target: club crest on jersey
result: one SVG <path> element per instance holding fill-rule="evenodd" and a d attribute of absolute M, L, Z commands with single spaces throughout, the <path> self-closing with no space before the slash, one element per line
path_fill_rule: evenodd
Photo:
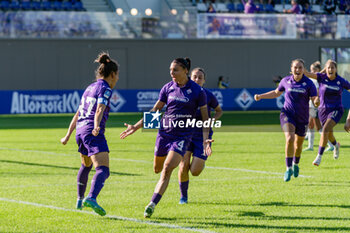
<path fill-rule="evenodd" d="M 288 117 L 285 117 L 284 120 L 286 123 L 288 121 Z"/>
<path fill-rule="evenodd" d="M 340 85 L 340 81 L 337 81 L 337 85 Z"/>
<path fill-rule="evenodd" d="M 301 84 L 304 86 L 308 85 L 304 82 Z"/>
<path fill-rule="evenodd" d="M 191 94 L 192 93 L 191 89 L 189 89 L 185 92 L 187 92 L 187 94 Z"/>

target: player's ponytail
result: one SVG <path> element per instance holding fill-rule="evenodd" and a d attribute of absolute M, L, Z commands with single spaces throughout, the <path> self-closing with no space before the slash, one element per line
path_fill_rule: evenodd
<path fill-rule="evenodd" d="M 95 61 L 95 62 L 100 63 L 100 65 L 95 72 L 97 77 L 107 78 L 111 73 L 112 72 L 118 73 L 117 72 L 119 69 L 119 64 L 115 61 L 110 58 L 108 53 L 103 52 L 99 54 Z"/>

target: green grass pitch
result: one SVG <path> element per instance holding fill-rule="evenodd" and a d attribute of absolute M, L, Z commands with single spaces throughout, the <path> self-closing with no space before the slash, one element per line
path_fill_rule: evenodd
<path fill-rule="evenodd" d="M 350 135 L 343 131 L 344 119 L 337 126 L 335 135 L 341 146 L 341 153 L 338 160 L 333 160 L 331 152 L 326 152 L 320 167 L 313 166 L 312 162 L 317 153 L 317 146 L 320 135 L 316 134 L 314 152 L 303 152 L 300 164 L 300 176 L 286 183 L 282 180 L 285 169 L 284 148 L 285 140 L 278 123 L 279 117 L 278 112 L 228 112 L 223 117 L 223 128 L 214 133 L 213 154 L 207 161 L 205 171 L 198 177 L 190 176 L 189 197 L 189 205 L 179 205 L 179 189 L 177 179 L 178 168 L 174 172 L 168 188 L 151 219 L 144 220 L 143 215 L 144 208 L 149 202 L 160 174 L 153 174 L 153 154 L 156 132 L 140 131 L 124 140 L 119 140 L 119 135 L 124 129 L 123 122 L 134 123 L 141 114 L 111 114 L 107 126 L 106 135 L 111 152 L 110 157 L 111 176 L 106 182 L 98 198 L 99 203 L 107 212 L 107 216 L 101 217 L 93 213 L 91 209 L 75 210 L 76 194 L 76 177 L 80 163 L 74 136 L 66 146 L 60 145 L 59 140 L 65 134 L 72 115 L 14 116 L 0 116 L 0 232 L 193 232 L 350 232 Z M 94 170 L 89 175 L 88 192 Z"/>

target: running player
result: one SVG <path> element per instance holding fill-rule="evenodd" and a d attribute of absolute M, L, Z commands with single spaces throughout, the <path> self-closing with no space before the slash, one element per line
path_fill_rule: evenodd
<path fill-rule="evenodd" d="M 90 207 L 98 214 L 102 216 L 106 215 L 106 211 L 97 203 L 96 199 L 104 185 L 105 180 L 109 177 L 110 173 L 109 168 L 109 149 L 104 135 L 106 122 L 108 118 L 110 107 L 110 99 L 112 92 L 119 78 L 119 67 L 118 63 L 114 61 L 105 53 L 101 53 L 95 61 L 101 64 L 96 71 L 96 81 L 87 87 L 81 99 L 80 105 L 70 124 L 66 136 L 61 139 L 61 144 L 66 145 L 73 131 L 76 127 L 76 141 L 78 145 L 82 164 L 77 176 L 78 188 L 78 192 L 77 209 L 82 209 L 83 207 Z M 96 172 L 93 178 L 89 195 L 84 199 L 85 192 L 88 180 L 88 176 L 93 164 Z"/>
<path fill-rule="evenodd" d="M 179 204 L 187 204 L 188 202 L 189 170 L 193 176 L 199 176 L 204 169 L 207 158 L 203 153 L 203 133 L 201 128 L 197 128 L 192 138 L 192 140 L 186 152 L 182 161 L 180 162 L 178 175 L 181 197 Z M 215 111 L 214 119 L 217 120 L 222 116 L 223 112 L 215 96 L 207 89 L 203 88 L 205 92 L 207 97 L 208 115 L 211 116 L 211 110 L 214 109 Z M 206 77 L 205 73 L 203 69 L 198 67 L 192 70 L 191 75 L 191 80 L 195 81 L 199 86 L 203 87 Z M 201 114 L 199 109 L 196 114 L 196 119 L 201 120 Z M 212 138 L 213 132 L 210 128 L 209 136 L 210 140 Z M 192 161 L 191 160 L 191 155 L 193 156 Z"/>
<path fill-rule="evenodd" d="M 261 99 L 271 99 L 276 98 L 285 92 L 285 100 L 284 105 L 281 111 L 280 118 L 281 127 L 284 132 L 286 141 L 285 149 L 286 163 L 287 169 L 284 175 L 284 181 L 288 182 L 291 178 L 292 174 L 297 178 L 299 174 L 299 164 L 303 143 L 307 128 L 309 116 L 309 108 L 308 106 L 309 98 L 311 98 L 316 107 L 319 103 L 317 96 L 317 91 L 315 86 L 310 79 L 303 75 L 304 69 L 304 61 L 301 59 L 292 60 L 291 67 L 291 71 L 292 75 L 283 78 L 276 90 L 261 94 L 257 94 L 253 97 L 257 102 Z"/>
<path fill-rule="evenodd" d="M 323 153 L 328 140 L 332 143 L 335 147 L 333 154 L 334 159 L 338 159 L 339 155 L 339 144 L 336 140 L 333 133 L 333 129 L 335 125 L 339 122 L 344 112 L 342 101 L 342 95 L 343 89 L 350 90 L 350 83 L 346 80 L 337 74 L 337 66 L 336 62 L 332 60 L 328 60 L 325 65 L 324 69 L 319 73 L 315 74 L 305 71 L 304 70 L 304 74 L 310 78 L 317 79 L 319 86 L 320 105 L 319 110 L 319 117 L 323 127 L 320 141 L 319 146 L 318 154 L 313 162 L 314 166 L 319 166 L 321 162 Z"/>
<path fill-rule="evenodd" d="M 321 130 L 322 127 L 320 121 L 318 117 L 318 108 L 314 106 L 314 105 L 310 99 L 309 104 L 309 121 L 308 130 L 305 139 L 307 138 L 308 142 L 308 147 L 303 150 L 304 151 L 313 151 L 315 134 L 315 127 L 317 131 L 317 132 Z M 319 61 L 315 61 L 310 67 L 310 70 L 312 73 L 316 73 L 321 71 L 321 65 Z M 313 79 L 310 80 L 314 83 L 318 91 L 319 86 L 317 81 Z M 330 142 L 331 147 L 333 147 L 333 146 Z"/>
<path fill-rule="evenodd" d="M 191 61 L 187 58 L 177 58 L 170 64 L 170 73 L 172 81 L 164 85 L 160 92 L 158 100 L 151 111 L 159 111 L 167 104 L 166 110 L 161 120 L 161 125 L 157 135 L 154 160 L 154 173 L 161 173 L 160 179 L 157 184 L 150 203 L 146 207 L 144 213 L 144 217 L 148 218 L 152 215 L 156 206 L 165 192 L 169 182 L 172 172 L 179 164 L 186 152 L 194 130 L 188 127 L 181 127 L 181 122 L 185 122 L 194 118 L 197 109 L 200 108 L 203 121 L 208 120 L 208 112 L 206 102 L 206 96 L 205 91 L 188 77 Z M 142 127 L 143 118 L 134 125 L 124 124 L 128 128 L 120 134 L 121 140 L 132 134 L 137 130 Z M 205 151 L 205 155 L 210 156 L 211 152 L 210 144 L 212 140 L 208 139 L 209 129 L 205 128 L 203 135 L 203 139 Z"/>

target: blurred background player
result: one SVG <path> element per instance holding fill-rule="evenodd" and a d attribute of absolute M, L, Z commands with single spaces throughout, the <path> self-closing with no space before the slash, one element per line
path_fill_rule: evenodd
<path fill-rule="evenodd" d="M 305 139 L 307 138 L 308 142 L 308 147 L 303 150 L 306 151 L 313 151 L 314 142 L 315 134 L 315 127 L 317 131 L 321 131 L 321 125 L 320 121 L 318 117 L 318 108 L 314 106 L 313 102 L 310 99 L 309 104 L 309 121 L 308 130 Z M 310 70 L 312 73 L 316 73 L 321 71 L 321 65 L 319 61 L 316 61 L 310 66 Z M 310 80 L 314 83 L 314 84 L 318 92 L 318 90 L 319 86 L 317 81 L 313 79 Z M 333 148 L 333 146 L 330 142 L 330 148 Z M 333 149 L 328 149 L 331 150 Z"/>
<path fill-rule="evenodd" d="M 151 112 L 162 110 L 165 105 L 167 105 L 165 112 L 161 120 L 161 125 L 157 135 L 155 148 L 154 165 L 154 173 L 162 172 L 160 178 L 155 188 L 155 190 L 150 202 L 146 207 L 144 213 L 144 217 L 148 218 L 152 215 L 156 206 L 165 192 L 167 188 L 172 172 L 179 164 L 183 158 L 193 134 L 193 128 L 189 127 L 176 127 L 168 123 L 183 121 L 194 118 L 198 108 L 200 108 L 201 116 L 204 121 L 208 119 L 208 111 L 206 101 L 206 95 L 204 90 L 196 83 L 189 79 L 188 75 L 190 70 L 191 62 L 189 58 L 178 58 L 173 60 L 170 66 L 170 74 L 173 80 L 163 86 L 159 94 L 159 99 L 151 110 Z M 124 124 L 128 128 L 120 134 L 120 138 L 123 139 L 132 134 L 137 130 L 143 126 L 143 118 L 134 125 Z M 203 139 L 206 156 L 211 156 L 211 151 L 210 143 L 213 141 L 208 139 L 209 129 L 204 129 Z"/>
<path fill-rule="evenodd" d="M 333 129 L 335 125 L 339 122 L 344 112 L 344 109 L 342 103 L 342 95 L 343 89 L 350 90 L 350 83 L 345 79 L 341 77 L 337 74 L 337 63 L 332 60 L 328 60 L 325 65 L 324 69 L 320 73 L 316 73 L 316 74 L 305 71 L 305 75 L 318 81 L 319 85 L 320 106 L 319 109 L 319 117 L 322 124 L 322 132 L 320 141 L 319 146 L 318 154 L 313 162 L 314 166 L 319 166 L 321 162 L 324 151 L 327 144 L 328 140 L 335 146 L 333 153 L 334 159 L 338 159 L 339 155 L 339 149 L 340 145 L 336 140 L 333 133 Z"/>
<path fill-rule="evenodd" d="M 193 176 L 199 176 L 204 169 L 207 156 L 202 152 L 204 151 L 203 144 L 203 132 L 202 128 L 196 128 L 194 134 L 187 150 L 182 161 L 180 162 L 178 176 L 181 195 L 179 204 L 187 204 L 188 202 L 189 170 Z M 215 111 L 214 119 L 217 120 L 222 116 L 223 112 L 215 96 L 207 89 L 203 88 L 206 94 L 207 98 L 208 115 L 211 119 L 211 110 L 214 109 Z M 201 88 L 205 84 L 206 76 L 204 69 L 198 67 L 192 70 L 191 75 L 191 80 L 198 84 Z M 197 109 L 196 115 L 196 119 L 202 120 L 201 112 Z M 211 139 L 213 134 L 212 128 L 210 130 L 209 135 L 209 139 Z M 191 154 L 192 156 L 192 162 L 191 159 Z"/>
<path fill-rule="evenodd" d="M 301 59 L 292 60 L 291 67 L 291 71 L 292 75 L 283 78 L 276 90 L 261 94 L 257 94 L 253 97 L 257 102 L 261 99 L 272 99 L 276 98 L 285 92 L 285 101 L 280 116 L 280 121 L 282 129 L 285 135 L 286 142 L 285 151 L 287 171 L 285 172 L 284 181 L 288 182 L 291 178 L 292 174 L 297 178 L 299 174 L 299 163 L 302 150 L 302 146 L 307 129 L 309 114 L 309 108 L 308 106 L 309 98 L 311 98 L 315 105 L 318 106 L 317 90 L 312 81 L 303 75 L 304 69 L 304 61 Z"/>
<path fill-rule="evenodd" d="M 218 79 L 218 88 L 221 89 L 225 89 L 229 88 L 229 86 L 228 82 L 226 82 L 225 83 L 224 78 L 223 76 L 219 76 Z"/>
<path fill-rule="evenodd" d="M 105 180 L 109 177 L 110 173 L 109 168 L 109 150 L 106 139 L 104 135 L 106 122 L 108 118 L 110 107 L 109 108 L 112 90 L 115 86 L 119 78 L 119 67 L 118 63 L 110 59 L 109 55 L 105 53 L 101 53 L 96 60 L 100 65 L 96 71 L 96 81 L 87 87 L 81 99 L 79 108 L 72 120 L 68 129 L 66 136 L 61 139 L 61 144 L 66 145 L 73 131 L 76 127 L 76 141 L 78 145 L 82 164 L 77 176 L 78 188 L 78 192 L 77 209 L 82 209 L 83 206 L 90 207 L 98 214 L 102 216 L 106 215 L 106 211 L 97 203 L 96 199 L 104 185 Z M 93 178 L 89 195 L 84 200 L 84 196 L 88 180 L 88 176 L 93 164 L 96 172 Z"/>

